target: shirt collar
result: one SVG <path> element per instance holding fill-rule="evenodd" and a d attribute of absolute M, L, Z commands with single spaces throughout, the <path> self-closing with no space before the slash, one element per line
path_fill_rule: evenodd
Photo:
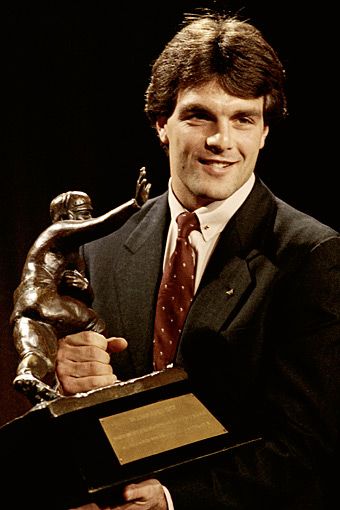
<path fill-rule="evenodd" d="M 231 218 L 243 203 L 251 191 L 255 181 L 255 176 L 253 172 L 248 180 L 236 191 L 231 196 L 224 200 L 213 202 L 207 206 L 201 207 L 195 210 L 200 223 L 201 231 L 203 237 L 205 241 L 208 241 L 220 233 Z M 175 222 L 178 215 L 186 210 L 177 199 L 172 189 L 170 176 L 168 187 L 168 199 L 171 215 L 171 222 Z"/>

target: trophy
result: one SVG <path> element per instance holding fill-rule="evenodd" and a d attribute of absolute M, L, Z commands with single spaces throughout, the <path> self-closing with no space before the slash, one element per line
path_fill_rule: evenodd
<path fill-rule="evenodd" d="M 13 330 L 14 343 L 20 358 L 16 376 L 13 382 L 16 389 L 23 392 L 34 403 L 55 398 L 59 395 L 55 388 L 54 371 L 58 339 L 70 334 L 90 329 L 99 333 L 105 333 L 105 324 L 91 307 L 93 292 L 84 272 L 84 262 L 78 251 L 81 245 L 103 236 L 118 228 L 138 209 L 145 203 L 148 198 L 151 185 L 147 182 L 145 167 L 140 170 L 136 186 L 135 197 L 114 209 L 96 218 L 92 217 L 92 201 L 86 193 L 78 191 L 70 191 L 59 195 L 52 200 L 50 206 L 51 225 L 40 234 L 28 252 L 23 269 L 20 283 L 14 293 L 14 307 L 10 320 Z"/>

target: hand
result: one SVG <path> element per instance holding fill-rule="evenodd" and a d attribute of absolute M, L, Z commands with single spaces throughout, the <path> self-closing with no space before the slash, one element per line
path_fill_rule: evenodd
<path fill-rule="evenodd" d="M 117 377 L 113 372 L 110 363 L 110 353 L 123 351 L 127 346 L 126 340 L 118 337 L 114 337 L 107 339 L 102 335 L 98 333 L 90 331 L 82 332 L 67 336 L 59 340 L 56 362 L 56 372 L 61 388 L 61 392 L 65 395 L 72 395 L 76 393 L 88 391 L 105 386 L 111 385 L 117 382 Z"/>
<path fill-rule="evenodd" d="M 77 270 L 65 270 L 62 276 L 63 283 L 68 287 L 75 287 L 81 289 L 79 290 L 84 290 L 88 289 L 89 285 L 89 282 L 87 278 Z"/>
<path fill-rule="evenodd" d="M 137 182 L 135 196 L 135 200 L 138 206 L 140 207 L 148 200 L 150 192 L 151 185 L 152 184 L 147 182 L 146 174 L 146 170 L 144 166 L 140 170 L 139 176 Z"/>
<path fill-rule="evenodd" d="M 167 510 L 167 503 L 163 488 L 159 481 L 154 479 L 150 479 L 136 484 L 131 484 L 125 487 L 123 494 L 124 499 L 126 502 L 121 505 L 113 507 L 100 507 L 93 503 L 70 510 L 141 510 L 141 506 L 145 510 Z"/>
<path fill-rule="evenodd" d="M 168 507 L 163 487 L 159 481 L 155 479 L 151 479 L 139 483 L 126 485 L 123 492 L 123 497 L 126 502 L 109 510 L 139 510 L 142 505 L 144 510 L 167 510 Z"/>

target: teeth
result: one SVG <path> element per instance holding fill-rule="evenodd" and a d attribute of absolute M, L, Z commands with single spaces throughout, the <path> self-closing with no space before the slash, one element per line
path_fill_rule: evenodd
<path fill-rule="evenodd" d="M 218 168 L 224 168 L 228 166 L 228 164 L 226 163 L 212 162 L 214 163 L 210 163 L 210 166 Z"/>

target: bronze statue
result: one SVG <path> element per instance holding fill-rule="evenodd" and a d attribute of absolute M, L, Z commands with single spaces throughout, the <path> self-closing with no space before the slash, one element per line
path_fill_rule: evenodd
<path fill-rule="evenodd" d="M 16 375 L 13 383 L 15 388 L 25 393 L 30 400 L 34 403 L 55 398 L 60 395 L 54 387 L 54 370 L 58 339 L 68 334 L 83 330 L 91 330 L 101 333 L 105 331 L 105 324 L 91 307 L 93 292 L 84 272 L 84 263 L 78 249 L 81 245 L 103 236 L 118 228 L 138 209 L 143 205 L 148 198 L 151 185 L 147 182 L 145 167 L 140 170 L 136 188 L 135 197 L 114 209 L 96 218 L 92 217 L 92 205 L 90 197 L 85 192 L 71 191 L 60 194 L 51 201 L 50 212 L 52 224 L 41 233 L 29 250 L 23 269 L 20 283 L 14 293 L 14 307 L 10 318 L 15 346 L 20 357 Z"/>

